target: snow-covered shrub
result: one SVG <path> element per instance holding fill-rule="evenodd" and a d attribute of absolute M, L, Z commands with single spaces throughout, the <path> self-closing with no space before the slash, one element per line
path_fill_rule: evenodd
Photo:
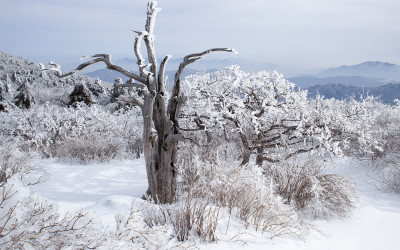
<path fill-rule="evenodd" d="M 220 208 L 211 204 L 208 199 L 204 199 L 204 197 L 195 197 L 190 190 L 176 202 L 170 205 L 147 206 L 143 211 L 144 215 L 144 221 L 151 227 L 170 224 L 174 230 L 174 235 L 178 241 L 185 241 L 190 239 L 193 237 L 199 237 L 202 242 L 210 242 L 218 240 L 215 234 L 218 223 Z"/>
<path fill-rule="evenodd" d="M 303 222 L 298 219 L 296 211 L 289 206 L 282 203 L 282 201 L 274 192 L 271 181 L 264 175 L 259 167 L 253 164 L 249 164 L 245 167 L 240 167 L 240 162 L 224 161 L 217 158 L 210 162 L 201 161 L 196 155 L 189 152 L 186 154 L 182 153 L 180 161 L 181 171 L 181 189 L 184 196 L 186 192 L 190 192 L 194 197 L 198 197 L 218 206 L 227 207 L 232 214 L 238 216 L 246 225 L 258 230 L 269 232 L 272 237 L 290 234 L 299 235 L 303 234 L 308 228 Z"/>
<path fill-rule="evenodd" d="M 391 156 L 385 156 L 381 158 L 377 159 L 372 162 L 373 168 L 372 172 L 371 177 L 376 183 L 376 187 L 386 192 L 392 192 L 400 194 L 400 170 L 399 155 Z"/>
<path fill-rule="evenodd" d="M 353 124 L 347 128 L 354 131 L 347 134 L 351 144 L 347 152 L 351 156 L 362 164 L 373 168 L 370 177 L 377 182 L 377 187 L 385 191 L 400 193 L 400 180 L 399 176 L 400 168 L 400 107 L 399 103 L 393 106 L 385 104 L 372 97 L 368 97 L 359 102 L 353 101 L 342 104 L 347 109 L 357 109 L 362 115 L 363 119 L 353 123 Z M 359 131 L 357 134 L 355 131 Z"/>
<path fill-rule="evenodd" d="M 1 165 L 0 176 L 0 183 L 7 182 L 8 179 L 15 174 L 19 174 L 24 185 L 32 185 L 37 184 L 46 180 L 47 175 L 43 168 L 37 164 L 33 157 L 32 152 L 23 152 L 12 142 L 4 142 L 0 144 L 0 161 Z"/>
<path fill-rule="evenodd" d="M 16 148 L 10 143 L 6 144 L 2 142 L 0 155 L 1 165 L 0 200 L 0 249 L 61 249 L 65 247 L 84 248 L 94 248 L 102 245 L 106 240 L 106 234 L 96 217 L 88 212 L 80 211 L 74 214 L 70 214 L 60 215 L 55 205 L 31 190 L 27 187 L 42 181 L 45 175 L 44 171 L 33 164 L 31 159 Z"/>
<path fill-rule="evenodd" d="M 83 105 L 79 105 L 75 108 L 65 108 L 52 105 L 39 105 L 28 110 L 14 109 L 6 113 L 4 112 L 0 113 L 0 134 L 4 140 L 14 139 L 26 152 L 33 148 L 47 157 L 77 158 L 84 162 L 93 161 L 107 161 L 116 157 L 120 158 L 127 157 L 139 157 L 142 147 L 142 132 L 141 120 L 136 117 L 140 116 L 138 111 L 134 109 L 127 109 L 112 112 L 103 107 L 96 105 L 89 107 Z"/>
<path fill-rule="evenodd" d="M 400 193 L 400 117 L 400 104 L 398 101 L 396 106 L 391 106 L 379 103 L 374 107 L 377 113 L 379 113 L 375 120 L 370 121 L 372 127 L 371 131 L 375 140 L 379 141 L 380 150 L 376 150 L 372 151 L 372 154 L 366 156 L 370 156 L 368 160 L 372 158 L 372 164 L 373 169 L 371 177 L 377 181 L 377 186 L 384 191 L 391 192 Z"/>
<path fill-rule="evenodd" d="M 266 174 L 271 177 L 275 191 L 288 203 L 293 205 L 296 209 L 304 214 L 311 216 L 315 218 L 319 217 L 344 216 L 349 213 L 354 206 L 357 200 L 355 186 L 351 179 L 346 176 L 338 174 L 330 174 L 326 172 L 321 163 L 312 158 L 302 163 L 300 159 L 287 161 L 269 166 L 266 170 Z"/>
<path fill-rule="evenodd" d="M 94 215 L 87 212 L 80 211 L 74 214 L 68 214 L 61 216 L 56 209 L 55 205 L 45 200 L 33 192 L 22 183 L 20 174 L 13 174 L 0 188 L 0 248 L 5 249 L 61 249 L 65 247 L 84 248 L 95 248 L 102 245 L 106 239 L 104 231 Z"/>
<path fill-rule="evenodd" d="M 154 219 L 154 215 L 160 211 L 159 206 L 155 204 L 148 203 L 142 200 L 141 204 L 133 203 L 128 213 L 121 211 L 117 213 L 115 217 L 116 223 L 115 239 L 118 243 L 114 246 L 119 249 L 168 249 L 167 244 L 173 237 L 173 233 L 172 225 L 167 223 L 166 216 L 161 217 L 152 223 L 150 221 Z"/>
<path fill-rule="evenodd" d="M 202 241 L 207 242 L 211 242 L 217 240 L 215 233 L 218 224 L 219 212 L 220 207 L 214 207 L 210 205 L 207 201 L 201 198 L 193 197 L 190 189 L 186 197 L 182 200 L 175 204 L 174 208 L 168 210 L 176 235 L 179 241 L 183 241 L 188 239 L 193 230 L 197 236 L 199 236 Z"/>

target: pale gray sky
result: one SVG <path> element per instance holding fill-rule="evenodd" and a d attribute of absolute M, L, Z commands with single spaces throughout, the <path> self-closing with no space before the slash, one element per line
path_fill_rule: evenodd
<path fill-rule="evenodd" d="M 400 64 L 400 1 L 396 0 L 216 0 L 158 0 L 158 6 L 163 9 L 158 16 L 155 30 L 157 51 L 160 58 L 169 53 L 177 58 L 189 53 L 198 52 L 211 47 L 234 47 L 239 53 L 240 57 L 302 68 L 317 68 L 356 64 L 370 60 L 378 60 Z M 96 53 L 109 53 L 118 57 L 133 57 L 132 47 L 134 35 L 130 30 L 143 30 L 144 26 L 147 0 L 0 0 L 0 50 L 9 53 L 29 58 L 51 58 L 62 61 L 62 57 L 77 59 L 81 56 Z"/>

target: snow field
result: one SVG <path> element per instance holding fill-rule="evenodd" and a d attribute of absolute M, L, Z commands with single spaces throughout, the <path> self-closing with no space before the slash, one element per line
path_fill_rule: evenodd
<path fill-rule="evenodd" d="M 187 248 L 214 249 L 274 249 L 287 250 L 291 249 L 318 250 L 324 249 L 333 250 L 347 250 L 398 249 L 398 236 L 400 232 L 400 196 L 393 194 L 383 193 L 371 185 L 367 170 L 348 159 L 340 159 L 335 164 L 337 172 L 353 176 L 356 180 L 359 199 L 359 204 L 352 214 L 346 218 L 339 218 L 328 220 L 318 220 L 310 222 L 316 225 L 319 232 L 315 231 L 301 239 L 290 237 L 275 238 L 271 239 L 268 234 L 244 228 L 242 223 L 232 215 L 223 207 L 220 211 L 220 215 L 216 234 L 218 238 L 217 242 L 205 244 L 194 238 L 184 243 L 178 242 L 169 235 L 172 229 L 167 226 L 160 226 L 157 232 L 160 242 L 169 240 L 169 244 L 162 246 L 163 249 L 178 247 Z M 127 214 L 132 206 L 140 208 L 147 205 L 140 198 L 147 189 L 147 178 L 143 159 L 122 161 L 114 160 L 106 164 L 98 164 L 82 165 L 62 162 L 53 159 L 41 161 L 50 176 L 47 182 L 32 187 L 49 200 L 59 203 L 60 212 L 73 212 L 82 209 L 94 211 L 99 217 L 103 224 L 111 230 L 115 230 L 115 213 L 120 212 Z"/>

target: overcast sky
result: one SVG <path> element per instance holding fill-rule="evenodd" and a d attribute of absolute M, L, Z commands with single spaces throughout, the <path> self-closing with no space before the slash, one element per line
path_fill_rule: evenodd
<path fill-rule="evenodd" d="M 400 64 L 400 0 L 203 0 L 158 0 L 158 6 L 163 9 L 158 15 L 155 29 L 158 58 L 171 53 L 175 59 L 188 53 L 197 52 L 214 47 L 234 47 L 242 58 L 274 63 L 280 65 L 290 65 L 302 68 L 318 68 L 357 64 L 365 61 L 376 60 Z M 0 0 L 0 50 L 9 53 L 32 59 L 45 60 L 50 57 L 60 61 L 62 57 L 77 59 L 81 56 L 96 53 L 109 53 L 117 57 L 133 57 L 132 47 L 134 36 L 131 30 L 144 30 L 147 0 Z"/>

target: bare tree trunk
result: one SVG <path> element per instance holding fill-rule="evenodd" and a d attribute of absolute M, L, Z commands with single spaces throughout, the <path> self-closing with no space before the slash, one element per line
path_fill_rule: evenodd
<path fill-rule="evenodd" d="M 243 132 L 239 132 L 242 143 L 242 147 L 244 151 L 243 152 L 242 160 L 241 164 L 242 166 L 248 164 L 250 159 L 251 153 L 250 146 L 246 136 Z"/>
<path fill-rule="evenodd" d="M 175 75 L 174 83 L 172 93 L 168 103 L 168 107 L 166 106 L 165 81 L 164 72 L 169 56 L 166 56 L 161 63 L 159 68 L 156 60 L 153 29 L 158 9 L 155 1 L 149 1 L 147 9 L 147 19 L 145 27 L 145 31 L 137 32 L 134 47 L 135 54 L 138 60 L 139 74 L 133 73 L 117 65 L 112 64 L 108 54 L 99 54 L 83 58 L 89 58 L 90 60 L 79 65 L 76 69 L 66 73 L 62 73 L 59 65 L 52 63 L 50 70 L 55 70 L 60 78 L 69 76 L 93 64 L 100 62 L 104 62 L 108 69 L 119 72 L 124 75 L 130 78 L 130 82 L 123 84 L 118 84 L 119 87 L 131 87 L 140 88 L 143 93 L 142 99 L 138 97 L 128 96 L 119 96 L 118 100 L 127 102 L 141 108 L 144 122 L 143 129 L 144 154 L 146 163 L 146 168 L 149 188 L 147 193 L 158 203 L 172 203 L 175 198 L 177 186 L 177 168 L 176 164 L 177 156 L 177 143 L 184 138 L 179 133 L 179 127 L 178 120 L 181 102 L 180 79 L 182 72 L 187 65 L 197 61 L 207 54 L 218 51 L 227 52 L 236 52 L 232 49 L 226 48 L 215 48 L 199 53 L 191 54 L 185 57 L 179 67 Z M 140 41 L 144 41 L 149 62 L 149 65 L 144 64 L 145 61 L 140 52 Z M 150 66 L 150 71 L 145 70 Z"/>

